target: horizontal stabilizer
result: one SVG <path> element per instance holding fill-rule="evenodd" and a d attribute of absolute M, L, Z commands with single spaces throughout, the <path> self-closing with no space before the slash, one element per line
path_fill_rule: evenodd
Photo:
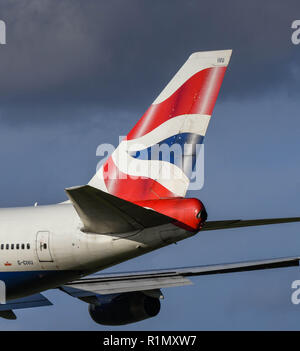
<path fill-rule="evenodd" d="M 277 218 L 246 220 L 235 220 L 213 221 L 207 221 L 201 231 L 226 229 L 243 227 L 254 226 L 268 225 L 273 224 L 287 223 L 296 222 L 300 222 L 300 217 L 292 217 L 288 218 Z"/>
<path fill-rule="evenodd" d="M 123 233 L 139 229 L 156 226 L 169 223 L 176 221 L 151 209 L 147 209 L 129 202 L 87 185 L 86 186 L 82 186 L 65 189 L 68 196 L 76 210 L 84 225 L 83 231 L 102 234 L 106 234 Z"/>

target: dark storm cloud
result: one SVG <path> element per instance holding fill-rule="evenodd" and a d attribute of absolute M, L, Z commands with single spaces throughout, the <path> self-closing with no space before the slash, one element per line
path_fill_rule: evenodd
<path fill-rule="evenodd" d="M 0 18 L 7 22 L 7 46 L 0 46 L 0 101 L 2 105 L 2 119 L 11 114 L 7 113 L 6 107 L 25 106 L 50 105 L 54 106 L 69 105 L 76 106 L 88 104 L 111 108 L 137 109 L 141 112 L 148 106 L 192 51 L 233 48 L 234 52 L 221 97 L 260 94 L 271 89 L 287 88 L 292 92 L 300 75 L 296 68 L 300 57 L 300 47 L 292 45 L 290 38 L 292 32 L 291 23 L 300 11 L 299 1 L 233 1 L 180 1 L 176 0 L 152 1 L 128 0 L 94 1 L 74 0 L 70 1 L 44 0 L 14 1 L 2 0 L 0 7 Z M 64 118 L 72 118 L 72 112 Z M 51 116 L 52 120 L 61 117 Z"/>

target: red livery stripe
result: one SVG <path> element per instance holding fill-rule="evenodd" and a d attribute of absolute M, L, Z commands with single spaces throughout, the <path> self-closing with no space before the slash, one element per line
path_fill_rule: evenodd
<path fill-rule="evenodd" d="M 168 98 L 164 101 L 158 104 L 151 105 L 144 115 L 130 132 L 127 137 L 128 140 L 140 137 L 148 133 L 166 121 L 177 116 L 187 114 L 204 114 L 211 115 L 217 98 L 217 96 L 227 67 L 211 67 L 203 70 L 197 73 L 190 78 Z"/>
<path fill-rule="evenodd" d="M 113 195 L 132 202 L 146 200 L 152 200 L 157 199 L 174 197 L 175 195 L 159 183 L 153 179 L 144 177 L 139 177 L 127 175 L 121 172 L 116 166 L 111 157 L 110 157 L 105 164 L 103 168 L 103 173 L 104 179 L 108 192 Z"/>

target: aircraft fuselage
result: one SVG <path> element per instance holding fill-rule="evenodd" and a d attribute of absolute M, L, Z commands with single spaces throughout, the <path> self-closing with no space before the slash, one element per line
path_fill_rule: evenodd
<path fill-rule="evenodd" d="M 195 234 L 171 224 L 139 230 L 133 232 L 107 235 L 82 232 L 82 223 L 71 203 L 64 203 L 55 205 L 31 207 L 0 209 L 0 280 L 4 281 L 6 285 L 7 300 L 18 298 L 59 286 L 67 282 L 92 273 L 96 272 L 124 261 L 186 238 Z"/>

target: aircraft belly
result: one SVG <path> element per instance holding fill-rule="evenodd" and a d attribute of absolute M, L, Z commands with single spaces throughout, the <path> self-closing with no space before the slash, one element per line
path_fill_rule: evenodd
<path fill-rule="evenodd" d="M 20 271 L 0 272 L 0 280 L 4 282 L 6 286 L 6 299 L 9 300 L 19 298 L 26 296 L 45 290 L 56 287 L 61 284 L 65 283 L 67 281 L 77 278 L 82 275 L 80 271 L 58 271 L 54 270 L 52 271 Z"/>

